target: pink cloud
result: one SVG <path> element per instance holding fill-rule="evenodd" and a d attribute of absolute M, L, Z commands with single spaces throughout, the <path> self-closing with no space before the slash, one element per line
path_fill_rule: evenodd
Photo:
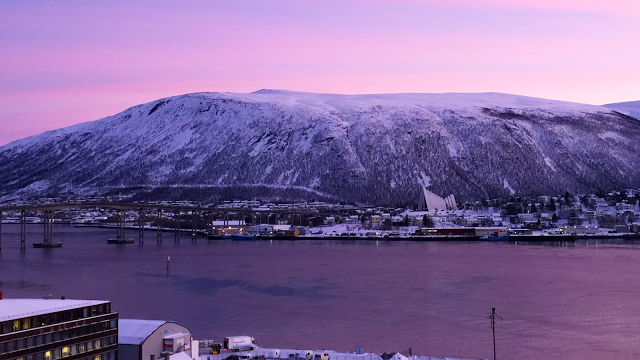
<path fill-rule="evenodd" d="M 490 6 L 504 8 L 520 8 L 546 10 L 578 11 L 583 12 L 611 13 L 631 15 L 640 15 L 640 2 L 633 0 L 612 0 L 608 1 L 594 0 L 494 0 L 400 0 L 398 1 L 426 5 L 431 5 L 435 4 L 444 5 L 450 5 L 454 4 L 472 7 L 483 7 Z M 386 2 L 389 0 L 377 0 L 381 2 Z"/>

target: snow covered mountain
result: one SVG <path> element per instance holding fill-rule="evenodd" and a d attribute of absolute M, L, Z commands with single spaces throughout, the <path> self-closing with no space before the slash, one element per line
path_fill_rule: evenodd
<path fill-rule="evenodd" d="M 631 116 L 635 118 L 640 120 L 640 101 L 632 101 L 630 102 L 626 102 L 616 103 L 604 105 L 606 107 L 614 110 L 626 115 Z"/>
<path fill-rule="evenodd" d="M 454 194 L 458 200 L 577 192 L 640 187 L 640 121 L 605 107 L 494 93 L 474 94 L 426 94 L 338 95 L 262 90 L 248 94 L 220 93 L 197 93 L 171 97 L 132 107 L 116 115 L 27 138 L 0 147 L 0 198 L 54 196 L 62 193 L 93 194 L 136 193 L 138 198 L 211 200 L 253 198 L 268 200 L 323 200 L 385 205 L 417 204 L 421 184 L 441 195 Z"/>

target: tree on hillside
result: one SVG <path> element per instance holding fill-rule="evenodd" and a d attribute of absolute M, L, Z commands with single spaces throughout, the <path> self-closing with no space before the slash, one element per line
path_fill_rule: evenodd
<path fill-rule="evenodd" d="M 432 228 L 434 227 L 434 223 L 433 219 L 426 214 L 424 216 L 423 214 L 422 224 L 423 227 Z"/>
<path fill-rule="evenodd" d="M 569 205 L 570 205 L 570 204 L 572 200 L 572 195 L 567 191 L 565 191 L 564 198 L 566 204 Z"/>

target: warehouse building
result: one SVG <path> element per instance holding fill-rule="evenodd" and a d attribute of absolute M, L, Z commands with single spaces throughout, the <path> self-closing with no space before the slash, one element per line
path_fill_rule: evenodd
<path fill-rule="evenodd" d="M 120 319 L 119 327 L 118 348 L 118 360 L 156 360 L 173 358 L 177 354 L 188 359 L 198 358 L 198 348 L 197 341 L 195 341 L 195 347 L 192 346 L 191 331 L 187 328 L 174 322 L 155 320 Z"/>

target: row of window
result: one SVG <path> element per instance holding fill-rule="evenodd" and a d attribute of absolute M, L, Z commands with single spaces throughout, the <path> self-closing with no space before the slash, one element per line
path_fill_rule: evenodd
<path fill-rule="evenodd" d="M 0 333 L 2 334 L 44 326 L 52 325 L 65 322 L 82 319 L 99 315 L 108 314 L 111 312 L 110 303 L 107 303 L 98 305 L 64 311 L 19 319 L 6 321 L 2 322 L 0 326 Z"/>
<path fill-rule="evenodd" d="M 96 355 L 92 357 L 86 357 L 78 360 L 116 360 L 116 351 L 111 351 L 106 353 Z M 23 357 L 14 358 L 9 360 L 44 360 L 47 353 L 37 353 L 39 354 L 30 355 Z"/>
<path fill-rule="evenodd" d="M 11 352 L 34 347 L 83 336 L 99 332 L 117 328 L 117 320 L 112 320 L 108 321 L 103 321 L 98 323 L 76 327 L 60 331 L 13 340 L 0 343 L 0 354 Z"/>

